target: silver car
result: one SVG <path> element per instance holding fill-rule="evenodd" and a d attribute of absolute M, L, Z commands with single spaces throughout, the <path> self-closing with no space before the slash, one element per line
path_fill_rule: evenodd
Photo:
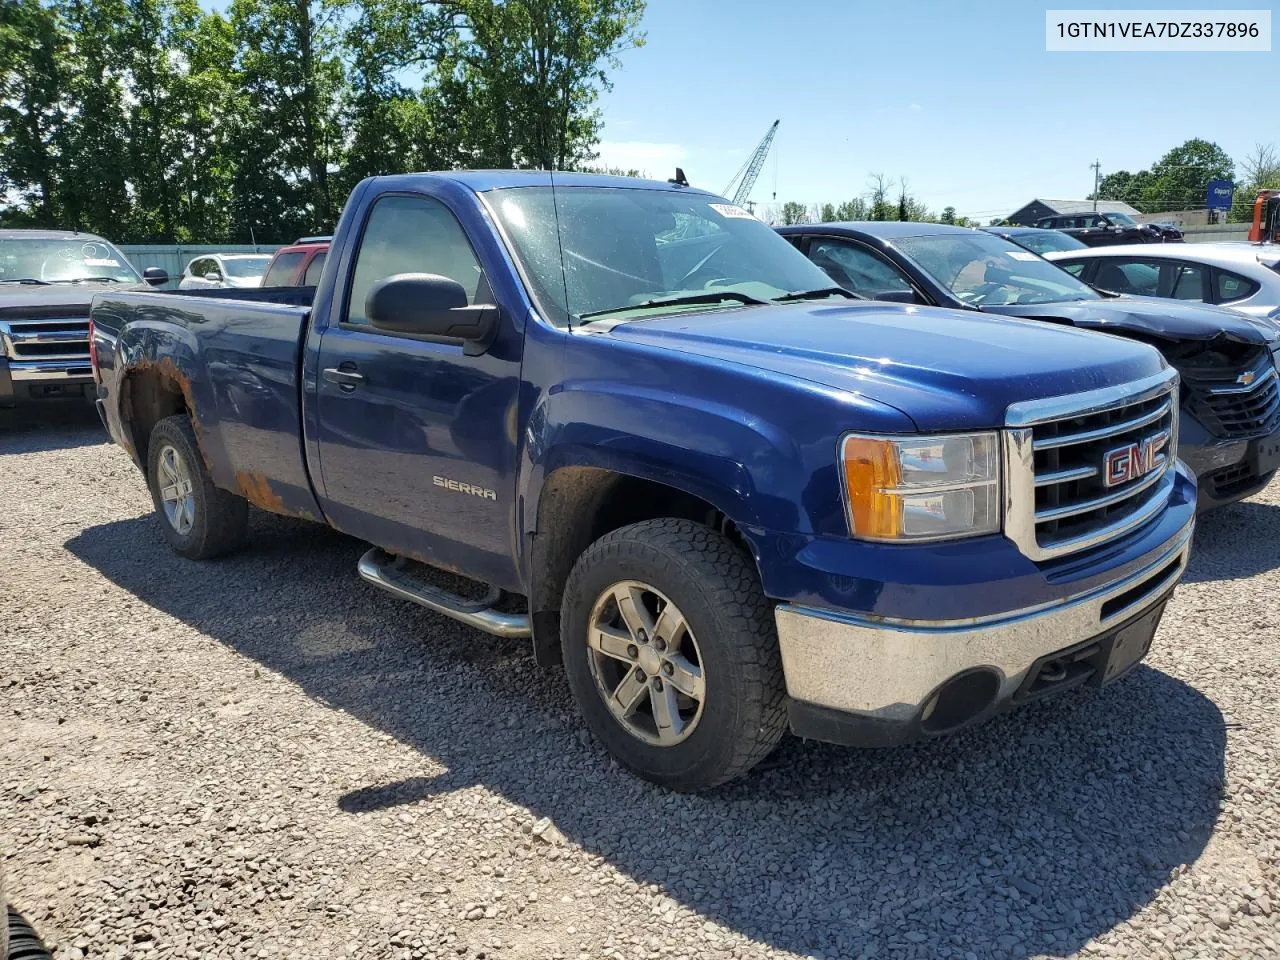
<path fill-rule="evenodd" d="M 270 254 L 205 254 L 192 259 L 183 271 L 178 287 L 184 290 L 218 288 L 250 288 L 260 286 L 271 258 Z"/>
<path fill-rule="evenodd" d="M 1126 245 L 1044 253 L 1045 258 L 1095 287 L 1126 294 L 1204 302 L 1228 307 L 1255 318 L 1280 323 L 1280 245 L 1242 242 L 1217 242 L 1170 245 Z"/>

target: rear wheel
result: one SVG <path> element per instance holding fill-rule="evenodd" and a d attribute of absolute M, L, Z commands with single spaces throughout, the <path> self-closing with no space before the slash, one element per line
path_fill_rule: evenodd
<path fill-rule="evenodd" d="M 0 957 L 0 960 L 51 960 L 51 955 L 35 931 L 20 914 L 10 908 L 7 912 L 8 934 L 8 948 L 7 957 Z"/>
<path fill-rule="evenodd" d="M 229 552 L 242 544 L 247 534 L 248 504 L 242 498 L 214 486 L 200 453 L 190 421 L 186 415 L 176 415 L 161 420 L 152 431 L 148 448 L 148 483 L 164 535 L 176 552 L 191 559 L 209 559 Z"/>
<path fill-rule="evenodd" d="M 562 652 L 569 683 L 588 728 L 613 756 L 638 775 L 675 790 L 698 792 L 745 774 L 774 748 L 785 731 L 784 683 L 772 611 L 760 589 L 755 570 L 738 549 L 723 536 L 691 521 L 664 519 L 635 524 L 610 533 L 587 549 L 570 574 L 562 607 Z"/>

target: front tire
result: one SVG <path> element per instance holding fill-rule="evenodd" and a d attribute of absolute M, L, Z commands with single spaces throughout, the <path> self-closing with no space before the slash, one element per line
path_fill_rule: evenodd
<path fill-rule="evenodd" d="M 562 603 L 562 653 L 569 684 L 588 729 L 617 760 L 638 775 L 666 787 L 687 793 L 705 790 L 741 776 L 772 752 L 785 731 L 786 717 L 783 674 L 772 612 L 749 560 L 723 535 L 691 521 L 661 518 L 618 529 L 592 544 L 573 566 Z"/>
<path fill-rule="evenodd" d="M 241 546 L 247 535 L 248 505 L 245 500 L 214 485 L 203 460 L 189 417 L 181 414 L 164 418 L 153 428 L 148 447 L 148 484 L 163 533 L 174 550 L 181 555 L 193 559 L 208 559 L 225 554 Z"/>
<path fill-rule="evenodd" d="M 0 960 L 51 960 L 52 956 L 36 932 L 19 913 L 9 907 L 7 911 L 8 936 L 8 949 L 4 956 L 0 956 Z"/>

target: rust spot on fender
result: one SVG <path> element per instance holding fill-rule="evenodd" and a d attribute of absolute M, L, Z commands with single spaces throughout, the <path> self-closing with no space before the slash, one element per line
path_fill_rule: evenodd
<path fill-rule="evenodd" d="M 265 511 L 315 522 L 322 522 L 307 509 L 292 509 L 287 506 L 281 496 L 271 488 L 269 480 L 263 475 L 247 471 L 240 471 L 235 474 L 237 492 L 253 505 Z"/>
<path fill-rule="evenodd" d="M 273 491 L 266 477 L 259 474 L 246 471 L 239 471 L 235 475 L 238 492 L 253 505 L 270 512 L 285 514 L 291 513 L 286 507 L 281 496 Z"/>
<path fill-rule="evenodd" d="M 182 396 L 197 442 L 197 447 L 208 471 L 212 472 L 212 464 L 204 448 L 205 444 L 197 409 L 191 387 L 190 379 L 171 357 L 152 358 L 144 356 L 136 360 L 129 368 L 129 372 L 153 372 L 158 375 L 164 385 L 176 390 Z"/>

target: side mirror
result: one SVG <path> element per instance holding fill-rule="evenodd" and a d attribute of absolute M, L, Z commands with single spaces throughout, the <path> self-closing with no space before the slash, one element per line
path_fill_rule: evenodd
<path fill-rule="evenodd" d="M 152 266 L 145 268 L 142 275 L 145 283 L 151 286 L 158 287 L 163 285 L 169 282 L 169 276 L 164 268 Z"/>
<path fill-rule="evenodd" d="M 377 282 L 370 289 L 365 302 L 365 313 L 372 327 L 386 332 L 463 342 L 466 355 L 479 355 L 489 346 L 497 329 L 498 307 L 491 305 L 468 306 L 467 293 L 459 282 L 442 276 L 423 273 L 394 274 Z"/>
<path fill-rule="evenodd" d="M 889 290 L 887 291 L 881 291 L 871 294 L 871 298 L 875 300 L 897 302 L 911 304 L 916 304 L 920 302 L 916 294 L 913 290 Z"/>

